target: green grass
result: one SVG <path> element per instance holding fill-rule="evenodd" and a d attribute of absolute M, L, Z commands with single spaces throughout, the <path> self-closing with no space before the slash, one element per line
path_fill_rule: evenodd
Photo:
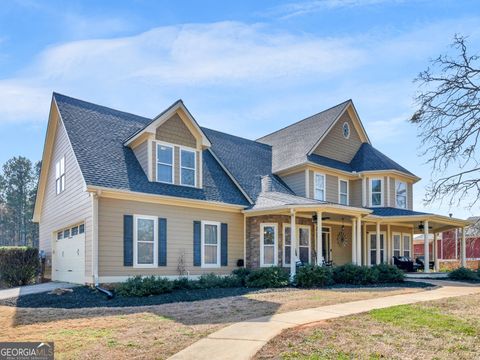
<path fill-rule="evenodd" d="M 370 315 L 374 320 L 400 327 L 410 329 L 427 329 L 439 333 L 450 332 L 462 335 L 475 336 L 478 334 L 478 330 L 463 319 L 450 315 L 442 313 L 435 309 L 427 308 L 422 308 L 410 305 L 403 305 L 390 308 L 374 310 L 370 311 Z"/>

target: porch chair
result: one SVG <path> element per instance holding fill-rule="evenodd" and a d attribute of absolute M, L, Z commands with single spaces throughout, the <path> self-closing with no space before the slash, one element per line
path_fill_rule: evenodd
<path fill-rule="evenodd" d="M 415 272 L 418 270 L 419 266 L 418 264 L 414 263 L 414 261 L 409 258 L 405 256 L 393 256 L 394 265 L 398 267 L 398 268 L 407 272 Z"/>
<path fill-rule="evenodd" d="M 422 256 L 418 256 L 416 259 L 416 263 L 418 264 L 419 268 L 419 269 L 424 270 L 425 268 L 425 259 L 423 255 Z M 429 261 L 429 268 L 433 270 L 434 268 L 434 261 Z"/>

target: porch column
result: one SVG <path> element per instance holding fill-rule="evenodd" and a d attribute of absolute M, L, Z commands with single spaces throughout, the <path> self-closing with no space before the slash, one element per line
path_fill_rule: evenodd
<path fill-rule="evenodd" d="M 370 265 L 368 260 L 369 258 L 369 241 L 367 231 L 367 224 L 365 221 L 363 224 L 363 236 L 364 252 L 363 250 L 364 258 L 364 265 L 368 266 Z"/>
<path fill-rule="evenodd" d="M 358 263 L 357 262 L 357 246 L 356 227 L 356 220 L 354 217 L 352 220 L 352 262 L 354 264 Z"/>
<path fill-rule="evenodd" d="M 429 231 L 429 223 L 427 219 L 425 222 L 424 220 L 424 264 L 425 264 L 424 268 L 424 272 L 429 273 L 430 271 L 429 264 L 430 260 L 429 247 L 429 241 L 428 237 Z"/>
<path fill-rule="evenodd" d="M 357 249 L 357 264 L 360 265 L 362 264 L 362 255 L 361 251 L 362 247 L 362 239 L 361 232 L 362 234 L 361 221 L 361 216 L 358 216 L 356 223 L 357 227 L 356 229 Z"/>
<path fill-rule="evenodd" d="M 455 228 L 454 236 L 455 242 L 455 259 L 457 260 L 459 258 L 458 255 L 458 228 Z"/>
<path fill-rule="evenodd" d="M 377 264 L 377 265 L 381 263 L 381 250 L 380 231 L 380 222 L 377 222 L 376 225 L 376 259 L 375 264 Z"/>
<path fill-rule="evenodd" d="M 317 212 L 317 231 L 316 235 L 317 241 L 317 265 L 321 266 L 323 263 L 323 253 L 322 232 L 322 212 L 318 211 Z"/>
<path fill-rule="evenodd" d="M 291 235 L 291 245 L 290 252 L 291 250 L 290 263 L 290 275 L 292 280 L 294 279 L 296 272 L 296 260 L 297 262 L 296 253 L 296 247 L 297 249 L 296 240 L 296 219 L 295 212 L 292 208 L 291 213 L 291 223 L 290 227 Z"/>
<path fill-rule="evenodd" d="M 465 228 L 466 227 L 462 228 L 462 232 L 461 247 L 461 265 L 462 267 L 466 267 L 467 266 L 466 257 L 466 241 Z"/>
<path fill-rule="evenodd" d="M 439 271 L 438 252 L 438 248 L 437 250 L 438 244 L 437 245 L 438 239 L 438 233 L 436 232 L 434 232 L 434 236 L 433 251 L 434 255 L 433 256 L 434 263 L 434 271 L 437 272 Z"/>

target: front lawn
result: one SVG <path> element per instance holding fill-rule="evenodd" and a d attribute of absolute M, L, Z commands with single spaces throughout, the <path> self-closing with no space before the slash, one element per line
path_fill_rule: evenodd
<path fill-rule="evenodd" d="M 366 299 L 423 291 L 420 287 L 393 287 L 386 288 L 334 289 L 318 289 L 302 290 L 289 288 L 272 290 L 224 289 L 210 289 L 207 295 L 210 299 L 185 302 L 179 302 L 178 293 L 141 298 L 117 298 L 109 302 L 101 295 L 84 288 L 76 288 L 73 293 L 59 296 L 44 294 L 38 294 L 4 302 L 11 306 L 0 306 L 0 316 L 2 323 L 0 330 L 0 341 L 54 341 L 57 359 L 83 358 L 148 359 L 153 358 L 164 359 L 213 332 L 232 323 L 256 317 L 307 308 Z M 205 292 L 197 290 L 189 292 L 191 300 L 205 296 Z"/>
<path fill-rule="evenodd" d="M 478 359 L 480 352 L 480 313 L 477 308 L 480 303 L 480 294 L 411 305 L 406 305 L 376 310 L 363 314 L 325 321 L 287 330 L 271 341 L 256 355 L 256 359 L 396 359 Z"/>

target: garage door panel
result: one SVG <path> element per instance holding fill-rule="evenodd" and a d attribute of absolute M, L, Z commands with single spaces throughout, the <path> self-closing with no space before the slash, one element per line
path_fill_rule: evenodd
<path fill-rule="evenodd" d="M 84 283 L 85 261 L 85 234 L 79 234 L 68 238 L 58 239 L 55 242 L 55 249 L 53 266 L 54 270 L 54 280 L 75 283 Z"/>

